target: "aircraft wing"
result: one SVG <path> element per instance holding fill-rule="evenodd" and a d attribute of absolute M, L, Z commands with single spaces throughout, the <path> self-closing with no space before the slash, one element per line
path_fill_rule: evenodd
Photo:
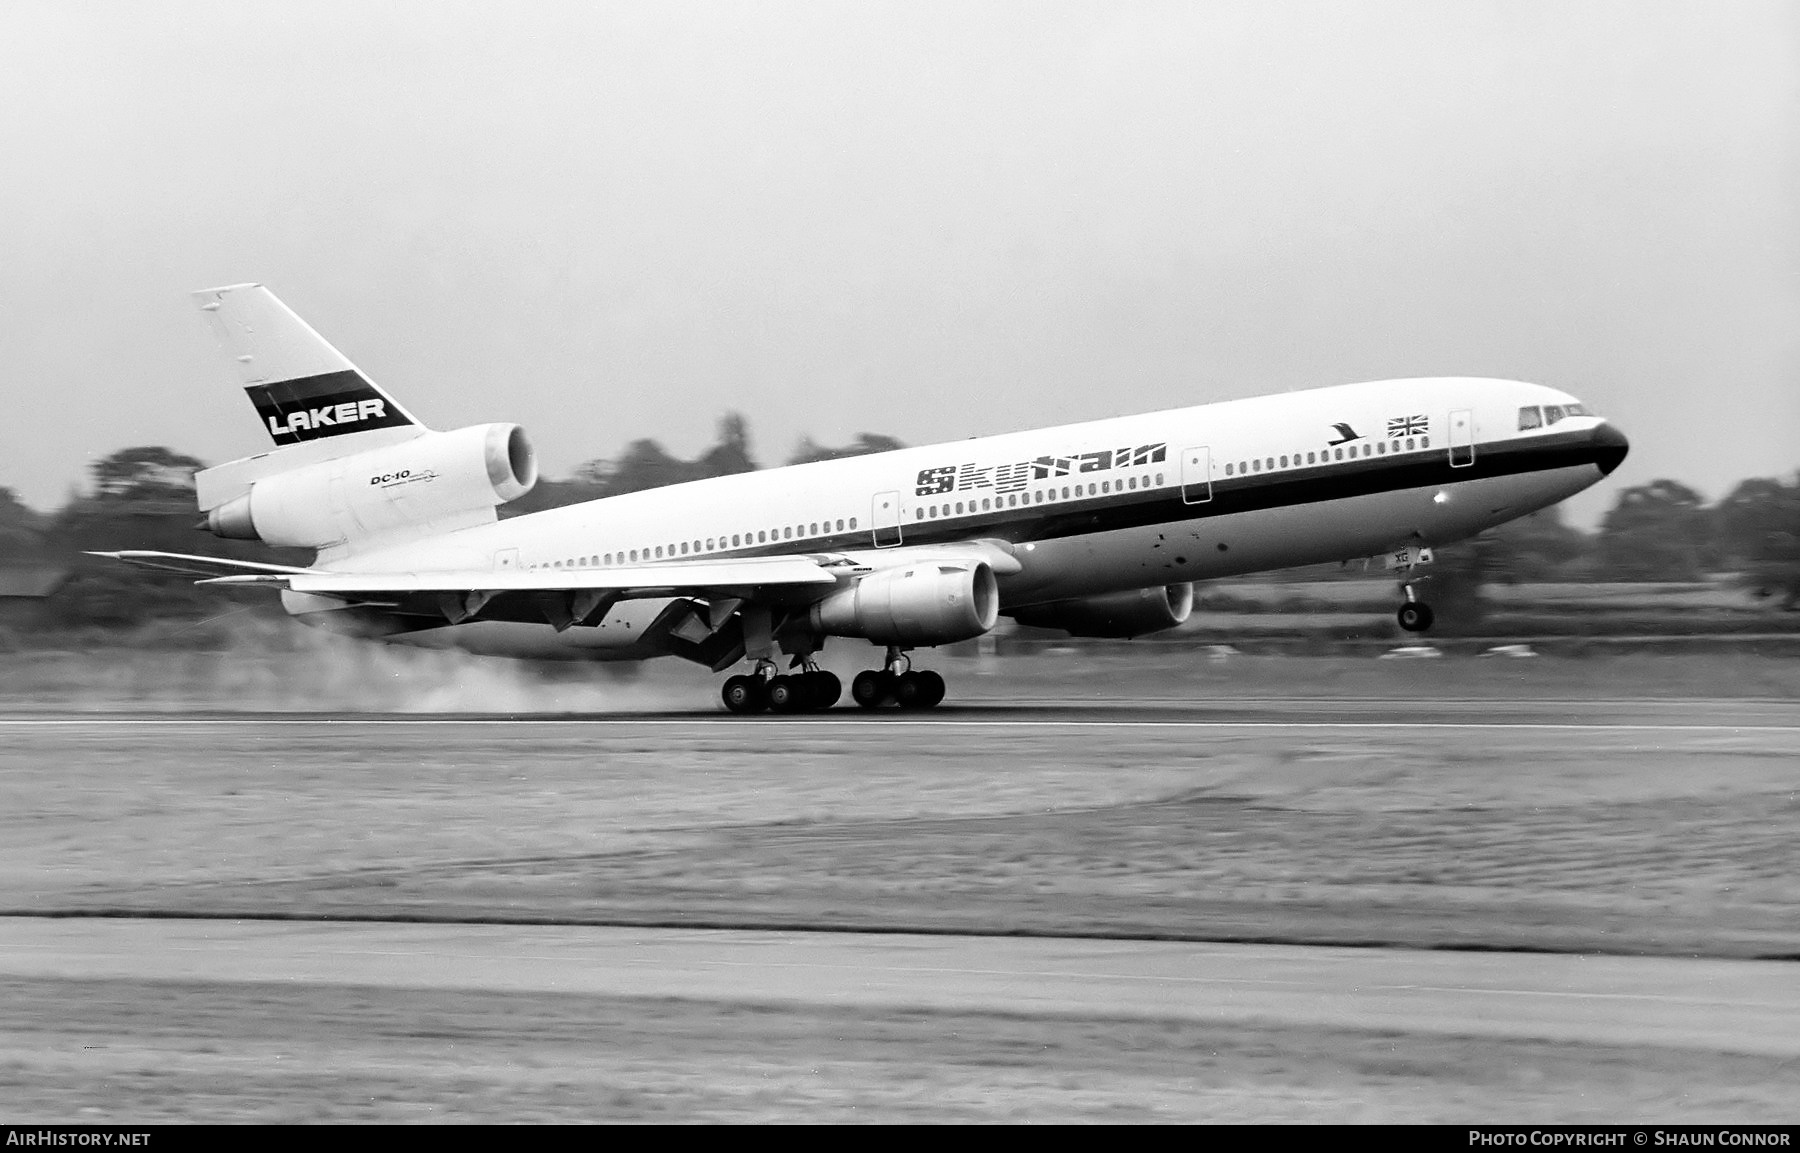
<path fill-rule="evenodd" d="M 179 554 L 134 550 L 94 554 L 143 566 L 197 574 L 206 578 L 196 583 L 227 586 L 269 586 L 325 595 L 363 598 L 446 592 L 588 592 L 620 594 L 617 599 L 686 595 L 750 595 L 753 590 L 779 586 L 833 585 L 840 576 L 868 571 L 839 557 L 805 555 L 704 559 L 596 568 L 568 567 L 502 571 L 490 569 L 380 572 L 301 568 Z"/>

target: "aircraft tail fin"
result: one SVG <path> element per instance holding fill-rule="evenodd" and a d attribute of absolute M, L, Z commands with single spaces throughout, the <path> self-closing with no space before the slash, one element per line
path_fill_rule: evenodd
<path fill-rule="evenodd" d="M 242 284 L 198 291 L 192 296 L 239 375 L 265 430 L 277 448 L 339 438 L 359 438 L 361 434 L 383 429 L 410 428 L 415 432 L 427 431 L 421 423 L 261 284 Z"/>

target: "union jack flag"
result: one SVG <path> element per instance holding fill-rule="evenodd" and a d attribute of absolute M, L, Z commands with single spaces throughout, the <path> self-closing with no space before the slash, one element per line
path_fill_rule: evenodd
<path fill-rule="evenodd" d="M 1423 435 L 1428 432 L 1429 424 L 1427 415 L 1421 414 L 1407 417 L 1390 418 L 1387 425 L 1387 437 L 1394 438 L 1408 436 Z"/>

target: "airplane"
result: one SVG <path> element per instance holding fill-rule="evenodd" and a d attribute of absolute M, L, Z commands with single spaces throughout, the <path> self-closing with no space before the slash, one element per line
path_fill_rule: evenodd
<path fill-rule="evenodd" d="M 531 490 L 539 473 L 530 439 L 517 424 L 493 423 L 446 431 L 431 430 L 260 284 L 240 284 L 192 294 L 239 375 L 273 449 L 196 473 L 197 502 L 213 535 L 317 550 L 309 568 L 136 549 L 95 555 L 200 576 L 199 585 L 271 587 L 298 621 L 361 638 L 517 658 L 628 662 L 674 655 L 726 673 L 722 702 L 731 713 L 801 713 L 834 707 L 844 688 L 816 659 L 829 638 L 860 638 L 883 650 L 881 664 L 854 676 L 849 694 L 859 707 L 933 708 L 947 695 L 942 675 L 912 666 L 913 651 L 979 638 L 1002 617 L 1083 637 L 1134 637 L 1182 625 L 1194 604 L 1193 582 L 1330 561 L 1376 560 L 1404 575 L 1398 625 L 1423 632 L 1434 616 L 1415 588 L 1432 549 L 1557 503 L 1610 475 L 1628 453 L 1628 439 L 1574 397 L 1548 386 L 1502 379 L 1443 377 L 1346 384 L 711 478 L 502 519 L 496 509 Z"/>

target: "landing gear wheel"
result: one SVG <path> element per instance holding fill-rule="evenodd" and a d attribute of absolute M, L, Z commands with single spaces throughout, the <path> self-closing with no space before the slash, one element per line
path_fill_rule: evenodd
<path fill-rule="evenodd" d="M 809 687 L 810 707 L 816 710 L 826 710 L 832 708 L 842 696 L 842 687 L 840 679 L 830 671 L 818 670 L 804 675 L 804 680 Z"/>
<path fill-rule="evenodd" d="M 791 713 L 802 711 L 810 705 L 812 687 L 803 676 L 779 675 L 768 681 L 767 690 L 768 705 L 772 712 Z"/>
<path fill-rule="evenodd" d="M 856 675 L 852 682 L 851 695 L 859 706 L 869 709 L 880 707 L 894 697 L 896 677 L 884 670 L 866 670 Z"/>
<path fill-rule="evenodd" d="M 1403 630 L 1410 632 L 1423 632 L 1431 627 L 1434 618 L 1431 608 L 1422 602 L 1410 602 L 1401 606 L 1397 614 L 1398 623 Z"/>
<path fill-rule="evenodd" d="M 933 707 L 943 699 L 946 689 L 943 679 L 939 674 L 929 671 L 910 671 L 898 677 L 894 693 L 896 701 L 903 709 L 925 709 Z"/>
<path fill-rule="evenodd" d="M 769 703 L 762 680 L 751 676 L 737 675 L 727 679 L 722 688 L 721 697 L 727 709 L 735 714 L 754 714 L 762 711 Z"/>

